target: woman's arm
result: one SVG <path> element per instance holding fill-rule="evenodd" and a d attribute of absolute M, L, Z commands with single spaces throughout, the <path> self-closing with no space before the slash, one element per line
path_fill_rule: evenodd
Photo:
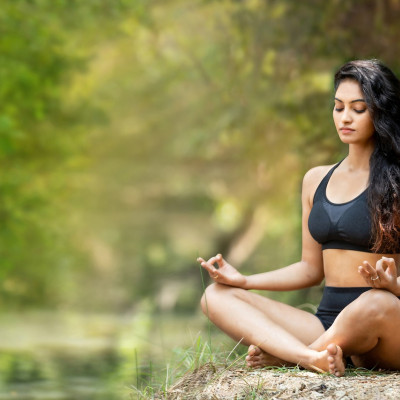
<path fill-rule="evenodd" d="M 197 259 L 208 272 L 211 278 L 216 282 L 245 289 L 252 289 L 282 291 L 299 289 L 317 285 L 324 279 L 322 252 L 321 246 L 313 239 L 309 232 L 308 225 L 308 218 L 311 210 L 313 198 L 316 188 L 323 177 L 321 167 L 310 170 L 303 179 L 302 198 L 302 259 L 298 262 L 283 268 L 268 272 L 247 276 L 242 275 L 233 267 L 224 260 L 220 254 L 206 261 L 201 258 Z M 219 268 L 214 267 L 215 262 Z"/>

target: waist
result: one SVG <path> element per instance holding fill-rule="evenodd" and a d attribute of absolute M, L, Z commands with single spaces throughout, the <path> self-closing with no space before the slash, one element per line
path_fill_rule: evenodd
<path fill-rule="evenodd" d="M 362 287 L 343 287 L 325 286 L 323 292 L 322 299 L 320 305 L 327 306 L 342 309 L 361 295 L 367 291 L 373 288 L 364 286 Z"/>
<path fill-rule="evenodd" d="M 325 286 L 323 292 L 322 298 L 318 308 L 319 313 L 328 312 L 334 312 L 338 313 L 364 293 L 372 289 L 372 287 L 341 287 Z"/>
<path fill-rule="evenodd" d="M 371 253 L 351 250 L 328 249 L 323 251 L 323 259 L 324 267 L 325 283 L 327 286 L 338 287 L 362 287 L 368 285 L 358 271 L 358 267 L 366 260 L 374 269 L 377 262 L 384 256 L 394 258 L 398 269 L 398 276 L 399 274 L 399 264 L 400 259 L 399 254 L 392 255 Z"/>

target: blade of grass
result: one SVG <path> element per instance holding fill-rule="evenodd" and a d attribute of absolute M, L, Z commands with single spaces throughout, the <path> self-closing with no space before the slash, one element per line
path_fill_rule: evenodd
<path fill-rule="evenodd" d="M 136 375 L 136 387 L 139 388 L 139 374 L 138 363 L 137 350 L 135 347 L 134 352 L 135 367 Z"/>
<path fill-rule="evenodd" d="M 241 338 L 240 340 L 234 347 L 230 352 L 226 358 L 226 362 L 227 362 L 229 358 L 239 345 L 240 345 L 244 338 Z"/>
<path fill-rule="evenodd" d="M 208 305 L 205 287 L 205 282 L 203 272 L 203 268 L 199 264 L 201 279 L 202 280 L 203 292 L 204 294 L 206 307 L 208 324 L 208 338 L 209 344 L 210 354 L 212 357 L 213 352 L 212 351 L 211 332 L 211 323 L 209 317 Z"/>

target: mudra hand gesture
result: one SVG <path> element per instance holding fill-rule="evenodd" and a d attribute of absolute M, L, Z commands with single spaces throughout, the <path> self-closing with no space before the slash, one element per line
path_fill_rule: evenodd
<path fill-rule="evenodd" d="M 212 279 L 216 282 L 227 285 L 231 286 L 244 288 L 246 283 L 246 278 L 240 273 L 232 266 L 223 259 L 221 254 L 219 254 L 206 261 L 200 257 L 197 260 L 201 265 L 209 274 Z M 216 263 L 218 268 L 214 267 Z"/>
<path fill-rule="evenodd" d="M 374 288 L 384 289 L 389 291 L 396 295 L 400 295 L 400 286 L 398 282 L 397 275 L 397 270 L 394 258 L 383 257 L 377 261 L 375 268 L 370 265 L 367 261 L 364 261 L 362 266 L 359 266 L 358 270 L 368 284 Z"/>

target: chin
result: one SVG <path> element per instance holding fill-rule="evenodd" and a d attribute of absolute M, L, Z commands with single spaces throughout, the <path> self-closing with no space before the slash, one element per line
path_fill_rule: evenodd
<path fill-rule="evenodd" d="M 353 137 L 353 138 L 349 136 L 345 136 L 339 135 L 339 139 L 344 143 L 347 144 L 351 144 L 356 143 L 358 142 L 356 138 Z"/>
<path fill-rule="evenodd" d="M 365 146 L 370 144 L 370 140 L 366 139 L 363 140 L 363 139 L 353 137 L 340 137 L 341 142 L 348 145 L 352 144 L 356 144 Z"/>

